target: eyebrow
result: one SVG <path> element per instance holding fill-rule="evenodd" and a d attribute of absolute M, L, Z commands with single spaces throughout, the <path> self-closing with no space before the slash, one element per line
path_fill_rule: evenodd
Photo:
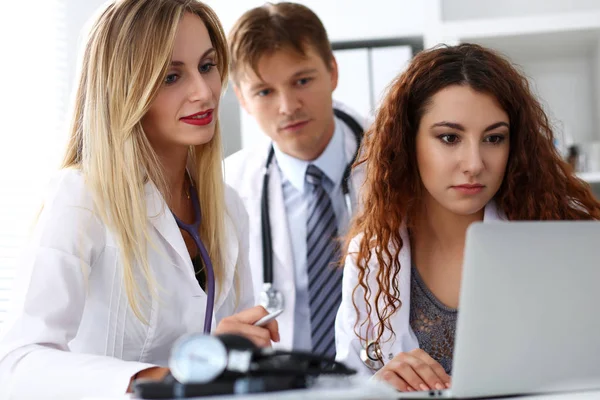
<path fill-rule="evenodd" d="M 445 121 L 441 121 L 443 122 L 439 122 L 432 125 L 431 128 L 440 127 L 446 127 L 464 132 L 466 130 L 464 126 L 458 123 L 451 122 Z M 510 128 L 509 124 L 501 121 L 502 122 L 497 122 L 485 128 L 484 132 L 487 132 L 503 126 L 507 128 Z"/>
<path fill-rule="evenodd" d="M 208 56 L 211 52 L 215 52 L 216 51 L 215 49 L 211 47 L 204 52 L 200 58 L 200 60 L 201 60 Z M 173 60 L 172 62 L 171 60 L 171 66 L 182 66 L 186 64 L 182 61 Z"/>
<path fill-rule="evenodd" d="M 292 75 L 292 78 L 294 78 L 298 77 L 302 75 L 305 75 L 317 72 L 317 69 L 315 68 L 307 68 L 302 70 L 301 70 Z"/>
<path fill-rule="evenodd" d="M 307 68 L 294 73 L 290 78 L 290 79 L 294 79 L 299 77 L 305 75 L 317 72 L 317 68 Z M 250 88 L 251 91 L 257 91 L 269 85 L 265 82 L 261 82 L 253 85 Z"/>

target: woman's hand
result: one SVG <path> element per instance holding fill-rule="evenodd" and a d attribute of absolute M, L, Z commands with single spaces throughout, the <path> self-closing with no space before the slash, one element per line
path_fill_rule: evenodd
<path fill-rule="evenodd" d="M 451 383 L 451 379 L 440 364 L 431 357 L 424 351 L 420 349 L 416 349 L 409 352 L 398 354 L 380 370 L 375 374 L 375 378 L 386 381 L 397 389 L 404 392 L 421 391 L 425 391 L 435 389 L 440 390 L 450 388 Z"/>
<path fill-rule="evenodd" d="M 216 328 L 214 334 L 223 334 L 228 333 L 241 335 L 249 339 L 255 344 L 260 347 L 271 347 L 271 341 L 279 342 L 280 339 L 278 329 L 278 325 L 276 320 L 272 320 L 263 327 L 254 326 L 253 324 L 261 318 L 269 314 L 263 306 L 256 306 L 228 317 L 222 319 Z"/>

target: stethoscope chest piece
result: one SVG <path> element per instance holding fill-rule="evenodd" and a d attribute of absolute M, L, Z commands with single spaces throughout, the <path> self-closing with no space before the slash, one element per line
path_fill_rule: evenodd
<path fill-rule="evenodd" d="M 383 354 L 381 349 L 379 343 L 374 341 L 370 341 L 365 348 L 361 349 L 360 353 L 360 357 L 362 361 L 365 365 L 371 369 L 376 371 L 380 369 L 384 366 L 383 359 Z"/>
<path fill-rule="evenodd" d="M 277 290 L 273 288 L 272 284 L 266 282 L 263 286 L 263 290 L 261 291 L 259 301 L 262 306 L 270 313 L 280 310 L 284 308 L 284 301 L 283 294 Z"/>

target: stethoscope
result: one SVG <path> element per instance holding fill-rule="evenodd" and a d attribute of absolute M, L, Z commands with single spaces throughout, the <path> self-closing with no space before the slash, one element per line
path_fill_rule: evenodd
<path fill-rule="evenodd" d="M 192 238 L 200 254 L 206 269 L 206 276 L 207 280 L 206 284 L 207 292 L 207 303 L 204 324 L 204 333 L 208 335 L 211 331 L 212 318 L 214 309 L 215 282 L 214 273 L 214 269 L 207 250 L 202 241 L 199 235 L 199 231 L 201 220 L 201 210 L 197 192 L 194 186 L 190 185 L 190 194 L 194 210 L 194 222 L 191 224 L 187 224 L 179 219 L 174 213 L 172 213 L 179 228 L 187 232 Z"/>
<path fill-rule="evenodd" d="M 263 288 L 260 294 L 259 299 L 260 304 L 269 312 L 274 312 L 284 308 L 284 299 L 283 295 L 280 291 L 273 287 L 273 255 L 272 240 L 270 228 L 269 197 L 269 181 L 270 169 L 274 155 L 274 148 L 271 144 L 264 168 L 264 172 L 262 188 L 261 207 L 262 251 L 263 249 Z M 346 207 L 350 216 L 352 215 L 352 199 L 350 193 L 350 178 L 352 166 L 358 156 L 363 135 L 363 128 L 356 120 L 346 113 L 338 109 L 334 109 L 335 116 L 341 119 L 352 131 L 356 139 L 357 147 L 351 162 L 347 164 L 342 180 L 342 190 L 344 197 Z"/>
<path fill-rule="evenodd" d="M 359 356 L 361 360 L 366 366 L 375 371 L 379 370 L 384 366 L 383 357 L 383 353 L 380 346 L 378 342 L 374 341 L 369 341 L 365 348 L 361 349 Z"/>

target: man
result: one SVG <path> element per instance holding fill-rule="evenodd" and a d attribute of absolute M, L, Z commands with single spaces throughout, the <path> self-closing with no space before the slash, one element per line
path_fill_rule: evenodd
<path fill-rule="evenodd" d="M 231 72 L 235 92 L 243 108 L 254 117 L 271 142 L 266 146 L 245 149 L 227 158 L 225 166 L 226 182 L 239 192 L 250 216 L 250 261 L 257 298 L 270 310 L 284 308 L 279 320 L 281 341 L 279 348 L 309 351 L 335 357 L 334 321 L 341 299 L 342 270 L 335 265 L 341 255 L 339 237 L 346 232 L 359 185 L 355 176 L 350 179 L 349 167 L 354 160 L 364 127 L 364 121 L 346 109 L 334 110 L 332 94 L 337 85 L 338 69 L 327 34 L 319 18 L 307 7 L 292 3 L 265 4 L 248 11 L 236 23 L 230 33 Z"/>

